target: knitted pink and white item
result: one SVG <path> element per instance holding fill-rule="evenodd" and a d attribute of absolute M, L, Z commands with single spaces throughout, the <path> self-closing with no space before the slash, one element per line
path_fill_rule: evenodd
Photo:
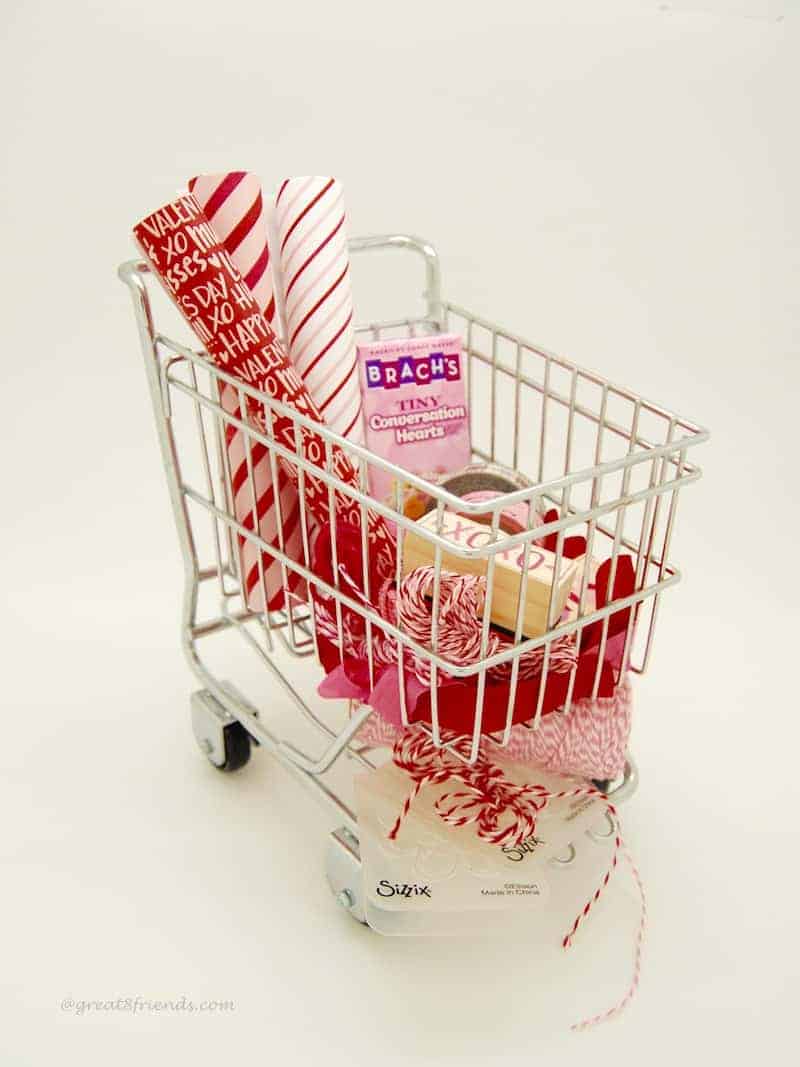
<path fill-rule="evenodd" d="M 568 715 L 559 711 L 543 716 L 537 730 L 518 724 L 512 728 L 508 746 L 502 747 L 487 739 L 486 754 L 503 754 L 512 760 L 534 764 L 552 772 L 595 779 L 614 779 L 623 772 L 631 726 L 633 697 L 631 682 L 626 676 L 609 698 L 585 698 L 574 702 Z M 366 722 L 358 734 L 358 740 L 372 747 L 392 747 L 402 732 L 375 713 Z"/>
<path fill-rule="evenodd" d="M 534 763 L 546 770 L 562 774 L 598 779 L 613 779 L 623 772 L 631 727 L 633 696 L 630 680 L 626 675 L 609 698 L 584 698 L 574 702 L 568 714 L 557 711 L 542 717 L 537 730 L 515 725 L 512 729 L 509 745 L 503 750 L 489 741 L 487 748 L 490 753 L 505 751 L 511 759 Z"/>

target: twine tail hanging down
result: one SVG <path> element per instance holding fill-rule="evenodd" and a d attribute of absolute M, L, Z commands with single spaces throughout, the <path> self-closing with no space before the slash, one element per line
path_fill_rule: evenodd
<path fill-rule="evenodd" d="M 610 865 L 600 883 L 562 939 L 562 948 L 569 949 L 579 927 L 586 919 L 606 888 L 622 854 L 628 863 L 640 897 L 640 918 L 635 940 L 633 973 L 626 994 L 609 1010 L 573 1025 L 572 1030 L 586 1029 L 620 1014 L 631 1001 L 639 986 L 643 945 L 647 914 L 645 892 L 640 874 L 621 836 L 616 808 L 606 795 L 591 785 L 553 792 L 538 784 L 520 785 L 509 780 L 501 769 L 480 750 L 474 764 L 466 764 L 471 740 L 443 730 L 442 741 L 449 747 L 437 748 L 421 725 L 407 729 L 394 743 L 392 761 L 411 778 L 413 785 L 388 835 L 391 840 L 395 840 L 419 793 L 426 787 L 456 781 L 464 788 L 441 794 L 435 802 L 435 811 L 448 826 L 459 827 L 474 824 L 480 839 L 496 845 L 517 845 L 535 833 L 537 819 L 546 806 L 555 801 L 580 797 L 601 799 L 615 828 L 614 848 Z"/>

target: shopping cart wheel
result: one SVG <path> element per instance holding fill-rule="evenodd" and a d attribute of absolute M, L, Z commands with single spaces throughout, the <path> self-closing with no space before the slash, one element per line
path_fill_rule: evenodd
<path fill-rule="evenodd" d="M 616 803 L 626 800 L 637 790 L 639 781 L 638 768 L 632 756 L 628 754 L 625 763 L 623 773 L 615 779 L 593 780 L 592 784 Z"/>
<path fill-rule="evenodd" d="M 200 748 L 211 764 L 221 771 L 232 772 L 240 769 L 249 761 L 251 752 L 251 738 L 243 726 L 209 691 L 203 690 L 193 694 L 191 698 L 191 712 L 193 732 Z"/>
<path fill-rule="evenodd" d="M 224 734 L 225 762 L 221 765 L 215 764 L 221 771 L 232 772 L 241 769 L 249 761 L 251 753 L 251 740 L 249 734 L 238 721 L 225 727 Z"/>

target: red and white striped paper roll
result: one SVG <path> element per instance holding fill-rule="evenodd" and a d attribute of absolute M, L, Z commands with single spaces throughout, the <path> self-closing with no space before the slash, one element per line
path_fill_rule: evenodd
<path fill-rule="evenodd" d="M 336 432 L 356 443 L 363 443 L 362 404 L 356 357 L 345 211 L 341 184 L 332 177 L 291 177 L 281 183 L 276 199 L 275 216 L 279 240 L 280 278 L 287 332 L 287 345 L 290 357 L 326 421 Z"/>
<path fill-rule="evenodd" d="M 234 517 L 248 530 L 255 529 L 257 520 L 259 536 L 279 550 L 282 542 L 278 532 L 278 506 L 275 501 L 275 488 L 268 449 L 260 442 L 251 440 L 252 483 L 247 458 L 247 443 L 245 434 L 231 424 L 225 424 L 225 438 L 230 470 Z M 274 611 L 284 606 L 284 586 L 281 565 L 275 557 L 261 550 L 254 543 L 239 535 L 239 543 L 242 579 L 247 606 L 254 611 L 265 611 L 261 579 L 266 590 L 267 610 Z M 303 562 L 302 532 L 299 519 L 299 498 L 293 483 L 281 466 L 276 464 L 283 546 L 282 551 L 293 560 Z M 233 388 L 223 387 L 220 398 L 223 408 L 236 418 L 242 418 L 236 392 Z M 299 596 L 305 596 L 305 584 L 301 576 L 286 567 L 285 587 Z"/>
<path fill-rule="evenodd" d="M 206 349 L 211 360 L 230 375 L 312 421 L 324 425 L 325 420 L 291 364 L 277 336 L 260 311 L 242 276 L 215 234 L 195 197 L 191 194 L 161 208 L 133 227 L 137 243 L 177 306 Z M 321 436 L 309 427 L 297 432 L 292 416 L 272 410 L 268 419 L 265 403 L 249 396 L 246 401 L 246 419 L 263 434 L 274 438 L 293 453 L 298 447 L 304 460 L 319 469 L 330 457 L 330 470 L 344 485 L 359 488 L 359 475 L 343 450 L 335 445 L 328 448 Z M 304 481 L 304 498 L 309 513 L 318 523 L 330 525 L 332 505 L 336 520 L 360 532 L 363 520 L 361 504 L 336 488 L 332 493 L 324 482 L 309 470 Z M 366 530 L 378 574 L 391 575 L 396 561 L 394 538 L 382 516 L 366 508 Z M 295 485 L 299 478 L 297 465 L 281 458 L 281 466 Z"/>
<path fill-rule="evenodd" d="M 196 198 L 223 247 L 227 251 L 269 325 L 276 329 L 276 310 L 267 233 L 267 218 L 259 179 L 253 173 L 237 172 L 202 175 L 189 179 L 189 190 Z M 248 465 L 245 434 L 227 422 L 225 436 L 231 478 L 234 516 L 243 526 L 253 531 L 257 520 L 259 534 L 266 542 L 280 549 L 278 515 L 269 454 L 263 445 L 254 441 L 251 450 L 252 482 Z M 276 610 L 284 605 L 283 576 L 280 563 L 248 540 L 238 536 L 243 587 L 247 606 L 253 611 Z M 299 504 L 296 490 L 283 470 L 279 468 L 278 475 L 283 551 L 295 561 L 302 561 L 302 539 L 298 516 Z M 220 403 L 225 410 L 236 418 L 241 418 L 236 391 L 225 384 L 220 391 Z M 297 574 L 286 569 L 286 587 L 303 596 L 303 581 Z"/>
<path fill-rule="evenodd" d="M 267 321 L 275 329 L 275 307 L 267 232 L 267 218 L 259 179 L 251 173 L 240 171 L 226 173 L 198 175 L 189 180 L 189 191 L 194 195 L 223 246 L 230 256 Z"/>

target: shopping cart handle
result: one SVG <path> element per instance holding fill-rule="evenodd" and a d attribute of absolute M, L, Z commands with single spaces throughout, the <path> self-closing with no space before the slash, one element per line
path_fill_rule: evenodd
<path fill-rule="evenodd" d="M 426 287 L 423 294 L 427 304 L 427 317 L 434 321 L 439 321 L 441 314 L 441 272 L 439 256 L 434 246 L 428 241 L 418 236 L 407 234 L 382 234 L 352 237 L 348 242 L 348 248 L 351 253 L 358 253 L 393 249 L 408 250 L 416 253 L 422 257 L 425 263 L 426 277 Z"/>

